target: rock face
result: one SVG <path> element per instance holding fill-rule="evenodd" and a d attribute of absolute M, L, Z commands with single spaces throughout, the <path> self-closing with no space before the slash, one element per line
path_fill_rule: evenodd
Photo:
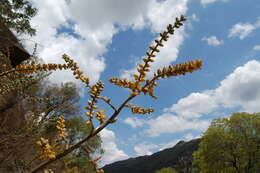
<path fill-rule="evenodd" d="M 103 168 L 105 172 L 106 173 L 154 173 L 155 171 L 165 167 L 172 167 L 176 169 L 179 173 L 186 173 L 191 172 L 192 166 L 193 168 L 192 161 L 192 153 L 198 149 L 198 144 L 199 146 L 200 139 L 195 139 L 187 142 L 181 141 L 174 146 L 174 147 L 163 150 L 153 154 L 149 156 L 143 156 L 135 158 L 131 158 L 126 160 L 120 161 L 107 165 L 106 164 Z"/>
<path fill-rule="evenodd" d="M 16 37 L 10 30 L 8 27 L 6 27 L 4 23 L 0 20 L 0 51 L 1 51 L 6 55 L 8 55 L 9 54 L 12 66 L 14 67 L 24 61 L 30 58 L 30 54 L 24 49 L 22 45 Z"/>

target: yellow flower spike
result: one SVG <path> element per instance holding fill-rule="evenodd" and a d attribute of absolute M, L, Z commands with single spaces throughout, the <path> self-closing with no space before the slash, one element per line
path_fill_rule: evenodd
<path fill-rule="evenodd" d="M 93 109 L 97 109 L 97 106 L 95 105 L 93 105 Z"/>
<path fill-rule="evenodd" d="M 145 68 L 144 71 L 149 72 L 151 70 L 149 68 Z"/>
<path fill-rule="evenodd" d="M 140 69 L 141 68 L 144 68 L 144 64 L 139 64 Z"/>
<path fill-rule="evenodd" d="M 108 101 L 109 100 L 107 96 L 105 96 L 102 98 L 106 101 Z"/>
<path fill-rule="evenodd" d="M 132 92 L 131 94 L 132 96 L 136 96 L 140 94 L 137 92 Z"/>
<path fill-rule="evenodd" d="M 103 169 L 99 169 L 95 172 L 98 173 L 105 173 Z"/>
<path fill-rule="evenodd" d="M 84 124 L 89 125 L 92 123 L 90 121 L 85 121 L 87 122 Z"/>
<path fill-rule="evenodd" d="M 143 60 L 145 63 L 149 62 L 149 58 L 143 58 Z"/>
<path fill-rule="evenodd" d="M 143 76 L 140 80 L 140 82 L 145 82 L 146 80 Z"/>
<path fill-rule="evenodd" d="M 91 106 L 94 105 L 93 101 L 92 100 L 88 100 L 88 104 Z"/>
<path fill-rule="evenodd" d="M 57 121 L 56 127 L 57 131 L 57 136 L 61 137 L 65 137 L 69 134 L 66 133 L 65 123 L 65 119 L 64 116 L 60 116 Z"/>
<path fill-rule="evenodd" d="M 161 51 L 154 46 L 149 46 L 149 47 L 152 51 L 159 52 Z"/>
<path fill-rule="evenodd" d="M 56 158 L 56 154 L 53 150 L 52 152 L 52 146 L 49 144 L 47 139 L 42 138 L 41 137 L 39 141 L 37 141 L 37 146 L 38 144 L 40 148 L 39 155 L 40 153 L 40 158 L 43 159 L 54 159 Z"/>
<path fill-rule="evenodd" d="M 140 75 L 134 74 L 135 81 L 136 80 L 138 80 L 139 76 Z"/>
<path fill-rule="evenodd" d="M 149 52 L 146 52 L 146 55 L 149 57 L 155 57 L 155 55 Z"/>
<path fill-rule="evenodd" d="M 96 112 L 96 116 L 97 118 L 100 122 L 101 123 L 106 119 L 106 115 L 104 114 L 104 110 L 102 109 Z"/>
<path fill-rule="evenodd" d="M 147 91 L 148 93 L 148 88 L 143 88 L 142 91 L 146 96 Z"/>
<path fill-rule="evenodd" d="M 88 106 L 85 106 L 85 109 L 90 110 L 92 110 L 92 108 Z"/>

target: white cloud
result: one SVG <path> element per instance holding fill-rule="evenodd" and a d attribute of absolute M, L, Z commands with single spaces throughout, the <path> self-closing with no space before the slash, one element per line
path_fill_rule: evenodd
<path fill-rule="evenodd" d="M 102 141 L 102 147 L 105 151 L 104 155 L 102 157 L 102 161 L 101 159 L 102 165 L 108 164 L 119 160 L 127 159 L 128 157 L 128 155 L 122 150 L 118 149 L 116 142 L 116 138 L 114 132 L 110 130 L 106 129 L 103 129 L 100 133 L 100 134 Z"/>
<path fill-rule="evenodd" d="M 255 30 L 260 27 L 260 19 L 258 19 L 254 24 L 248 23 L 238 23 L 233 26 L 232 27 L 229 31 L 229 35 L 227 36 L 232 37 L 239 37 L 241 41 L 242 40 L 248 36 Z"/>
<path fill-rule="evenodd" d="M 154 119 L 149 120 L 148 125 L 149 123 L 149 127 L 146 131 L 146 132 L 149 136 L 154 137 L 161 135 L 159 134 L 169 133 L 173 133 L 182 132 L 188 130 L 193 130 L 202 131 L 206 130 L 209 124 L 209 121 L 203 120 L 186 120 L 185 118 L 168 113 L 165 113 L 161 115 Z"/>
<path fill-rule="evenodd" d="M 236 36 L 240 38 L 240 40 L 243 40 L 245 38 L 255 30 L 255 29 L 254 25 L 248 23 L 242 24 L 238 23 L 240 24 L 236 24 L 230 29 L 229 33 L 229 37 L 236 37 Z"/>
<path fill-rule="evenodd" d="M 260 50 L 260 45 L 255 45 L 253 49 L 254 50 Z"/>
<path fill-rule="evenodd" d="M 185 141 L 189 141 L 193 139 L 196 139 L 201 137 L 201 135 L 195 136 L 191 133 L 188 133 L 184 135 L 184 137 Z"/>
<path fill-rule="evenodd" d="M 192 93 L 186 97 L 185 97 L 181 99 L 169 109 L 165 109 L 165 111 L 174 112 L 178 115 L 179 115 L 185 118 L 197 118 L 201 116 L 203 114 L 209 113 L 218 106 L 216 100 L 215 101 L 213 95 L 212 97 L 213 92 L 209 91 L 201 93 Z"/>
<path fill-rule="evenodd" d="M 242 107 L 245 111 L 252 112 L 259 112 L 260 110 L 259 104 L 260 100 L 260 62 L 255 60 L 253 60 L 248 62 L 244 65 L 235 69 L 235 71 L 229 75 L 222 81 L 221 81 L 220 85 L 215 91 L 215 97 L 216 101 L 220 103 L 225 107 L 234 107 L 238 106 Z"/>
<path fill-rule="evenodd" d="M 169 148 L 170 148 L 176 145 L 181 139 L 177 139 L 166 143 L 160 144 L 160 146 L 159 151 Z"/>
<path fill-rule="evenodd" d="M 208 37 L 203 37 L 202 40 L 207 41 L 208 45 L 214 46 L 218 46 L 223 44 L 223 40 L 218 40 L 216 36 L 210 36 Z"/>
<path fill-rule="evenodd" d="M 196 118 L 200 117 L 205 114 L 209 114 L 214 111 L 222 107 L 227 108 L 231 108 L 240 107 L 243 111 L 252 112 L 259 112 L 260 110 L 259 104 L 260 100 L 260 61 L 253 60 L 248 62 L 242 66 L 238 67 L 230 74 L 223 80 L 220 83 L 219 87 L 213 90 L 209 90 L 198 93 L 192 93 L 185 97 L 181 99 L 175 104 L 169 108 L 165 109 L 166 112 L 173 112 L 178 115 L 184 118 Z"/>
<path fill-rule="evenodd" d="M 169 0 L 167 1 L 160 2 L 156 1 L 150 1 L 152 2 L 149 7 L 149 9 L 145 15 L 146 21 L 147 21 L 147 25 L 150 26 L 152 31 L 157 33 L 162 31 L 165 30 L 167 25 L 171 23 L 174 23 L 176 17 L 178 17 L 181 15 L 185 15 L 187 10 L 187 0 Z M 176 60 L 179 52 L 179 48 L 182 43 L 184 40 L 185 34 L 183 26 L 182 28 L 181 28 L 175 32 L 174 36 L 171 36 L 169 40 L 165 42 L 164 47 L 160 48 L 160 52 L 157 57 L 156 55 L 155 62 L 151 64 L 151 72 L 147 75 L 151 76 L 155 70 L 164 66 L 168 65 Z M 124 78 L 130 78 L 130 76 L 137 72 L 135 68 L 127 70 L 123 70 L 121 77 Z M 140 59 L 137 63 L 137 64 L 142 63 Z M 153 42 L 150 44 L 154 44 Z"/>
<path fill-rule="evenodd" d="M 70 15 L 70 9 L 68 4 L 64 0 L 50 1 L 52 0 L 40 1 L 32 0 L 33 5 L 38 8 L 38 14 L 32 19 L 31 23 L 37 30 L 36 36 L 29 39 L 39 43 L 38 50 L 39 57 L 43 58 L 45 62 L 50 63 L 64 63 L 61 56 L 65 53 L 72 57 L 78 64 L 81 69 L 90 77 L 92 82 L 98 81 L 101 72 L 105 69 L 105 62 L 101 55 L 106 51 L 106 45 L 103 45 L 99 42 L 104 38 L 96 33 L 91 33 L 89 37 L 86 37 L 86 35 L 81 35 L 80 34 L 81 38 L 76 38 L 68 34 L 61 34 L 57 35 L 57 29 L 63 25 L 68 27 L 73 30 L 74 25 L 68 25 L 68 20 L 75 21 Z M 53 82 L 62 82 L 71 81 L 73 78 L 70 72 L 55 72 L 51 78 Z M 33 47 L 30 41 L 25 42 L 26 46 L 29 50 Z M 94 35 L 97 37 L 90 37 Z M 83 13 L 85 11 L 80 11 Z"/>
<path fill-rule="evenodd" d="M 204 6 L 208 4 L 220 1 L 225 2 L 230 1 L 228 0 L 200 0 L 201 4 Z"/>
<path fill-rule="evenodd" d="M 223 80 L 220 83 L 219 87 L 213 90 L 209 90 L 198 93 L 192 93 L 185 97 L 181 99 L 175 104 L 169 108 L 165 109 L 165 113 L 161 115 L 154 119 L 148 121 L 149 128 L 145 131 L 151 136 L 158 136 L 165 133 L 174 133 L 181 132 L 187 130 L 197 130 L 202 131 L 207 129 L 209 122 L 205 120 L 199 120 L 193 118 L 198 118 L 205 114 L 209 114 L 218 109 L 222 107 L 227 108 L 231 108 L 240 107 L 242 111 L 251 112 L 260 112 L 259 102 L 260 104 L 260 61 L 253 60 L 248 62 L 242 66 L 237 68 Z M 173 115 L 169 112 L 172 112 L 178 116 Z"/>
<path fill-rule="evenodd" d="M 155 152 L 163 150 L 169 148 L 173 147 L 179 142 L 184 140 L 185 141 L 190 141 L 190 140 L 199 138 L 201 136 L 195 136 L 191 133 L 187 133 L 181 138 L 176 139 L 168 142 L 157 144 L 150 143 L 146 142 L 142 142 L 142 143 L 136 145 L 134 148 L 135 151 L 138 156 L 143 155 L 150 155 L 154 153 Z"/>
<path fill-rule="evenodd" d="M 43 1 L 31 0 L 34 6 L 39 9 L 38 13 L 32 20 L 32 24 L 37 30 L 37 35 L 29 39 L 39 43 L 39 56 L 43 58 L 48 63 L 64 63 L 60 56 L 64 53 L 66 53 L 72 57 L 78 63 L 80 67 L 90 78 L 92 82 L 96 82 L 100 78 L 100 74 L 105 70 L 105 59 L 101 56 L 107 51 L 107 47 L 112 41 L 112 37 L 123 28 L 143 29 L 145 26 L 154 32 L 158 32 L 165 28 L 168 23 L 173 23 L 176 16 L 178 16 L 185 13 L 187 9 L 187 0 L 172 0 L 161 2 L 154 0 L 150 1 L 146 0 L 141 1 L 137 0 L 127 1 L 103 0 L 98 1 L 84 0 L 71 1 L 61 0 L 54 1 L 50 0 Z M 77 38 L 64 34 L 57 34 L 57 29 L 62 26 L 66 26 L 81 37 Z M 71 74 L 68 78 L 68 73 L 56 74 L 51 78 L 56 82 L 63 82 L 73 79 Z M 26 44 L 26 48 L 32 49 L 33 46 L 28 41 Z M 122 28 L 115 28 L 115 24 L 116 24 Z M 72 21 L 72 26 L 68 21 Z"/>
<path fill-rule="evenodd" d="M 143 126 L 144 122 L 144 121 L 138 118 L 134 117 L 129 117 L 127 118 L 123 121 L 123 122 L 129 125 L 134 128 L 140 127 Z"/>
<path fill-rule="evenodd" d="M 156 149 L 160 146 L 157 145 L 145 142 L 140 144 L 139 144 L 135 146 L 134 147 L 134 151 L 135 151 L 137 156 L 150 155 L 154 152 L 151 152 L 152 149 Z"/>

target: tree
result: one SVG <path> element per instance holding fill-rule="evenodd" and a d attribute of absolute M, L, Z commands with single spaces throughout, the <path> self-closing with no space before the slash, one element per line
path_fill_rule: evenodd
<path fill-rule="evenodd" d="M 158 170 L 154 173 L 177 173 L 177 172 L 174 168 L 168 167 L 170 168 L 163 168 L 159 170 Z"/>
<path fill-rule="evenodd" d="M 249 173 L 260 172 L 260 113 L 251 114 L 243 112 L 241 113 L 235 113 L 229 118 L 224 118 L 216 119 L 212 122 L 210 126 L 203 136 L 198 150 L 193 154 L 195 163 L 198 165 L 202 173 L 206 172 L 219 173 L 223 173 L 227 172 L 232 173 Z"/>
<path fill-rule="evenodd" d="M 90 127 L 85 125 L 85 120 L 76 116 L 80 114 L 79 95 L 79 91 L 75 84 L 70 82 L 59 85 L 51 84 L 46 84 L 45 78 L 47 74 L 44 72 L 31 75 L 22 74 L 10 75 L 6 75 L 1 78 L 0 91 L 0 165 L 0 172 L 23 172 L 36 165 L 42 160 L 37 159 L 37 151 L 35 145 L 35 141 L 42 137 L 48 138 L 50 143 L 55 144 L 57 137 L 56 122 L 61 115 L 63 115 L 67 118 L 66 125 L 69 134 L 68 139 L 71 144 L 79 140 L 90 132 Z M 63 159 L 63 161 L 69 160 L 74 166 L 68 165 L 71 167 L 75 168 L 77 164 L 86 160 L 90 160 L 90 153 L 83 153 L 81 147 L 79 150 L 72 153 Z M 85 145 L 94 153 L 101 153 L 101 138 L 97 135 Z M 9 58 L 3 54 L 0 54 L 0 72 L 11 70 Z M 85 162 L 85 165 L 77 172 L 83 172 L 88 169 L 87 173 L 94 168 L 88 162 Z M 64 167 L 62 162 L 58 162 L 52 165 L 53 170 L 61 170 L 60 168 Z M 40 61 L 35 57 L 31 57 L 30 61 L 26 63 L 34 64 Z"/>
<path fill-rule="evenodd" d="M 32 6 L 29 1 L 25 0 L 1 0 L 0 3 L 0 22 L 5 24 L 8 28 L 12 28 L 13 29 L 19 34 L 23 33 L 31 35 L 35 35 L 36 31 L 36 30 L 31 27 L 30 23 L 30 19 L 36 15 L 37 11 L 37 9 L 33 7 Z"/>

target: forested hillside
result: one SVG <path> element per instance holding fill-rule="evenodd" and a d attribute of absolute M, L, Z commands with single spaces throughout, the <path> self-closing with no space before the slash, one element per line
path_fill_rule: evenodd
<path fill-rule="evenodd" d="M 199 146 L 200 139 L 196 139 L 187 142 L 181 141 L 177 143 L 174 147 L 163 150 L 155 153 L 149 156 L 143 156 L 135 158 L 131 158 L 126 160 L 120 161 L 107 165 L 106 164 L 103 168 L 106 173 L 123 173 L 121 172 L 128 173 L 153 173 L 157 170 L 159 170 L 162 168 L 168 167 L 172 167 L 176 169 L 179 173 L 183 172 L 191 172 L 192 166 L 193 168 L 192 159 L 192 153 L 198 149 L 198 144 Z"/>

